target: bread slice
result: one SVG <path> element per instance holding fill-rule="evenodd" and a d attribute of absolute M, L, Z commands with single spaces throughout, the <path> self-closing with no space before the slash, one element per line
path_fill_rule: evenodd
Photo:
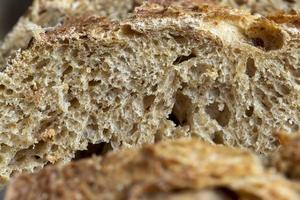
<path fill-rule="evenodd" d="M 14 55 L 15 51 L 21 48 L 26 48 L 30 40 L 34 34 L 38 34 L 38 30 L 37 27 L 40 26 L 43 28 L 56 26 L 63 21 L 66 17 L 74 15 L 77 16 L 84 15 L 88 15 L 95 14 L 107 17 L 114 20 L 120 20 L 125 18 L 133 11 L 135 7 L 141 4 L 142 0 L 109 0 L 111 1 L 103 0 L 34 0 L 32 5 L 24 16 L 20 18 L 19 22 L 15 26 L 11 32 L 6 37 L 3 43 L 0 47 L 0 65 L 3 70 L 7 57 Z"/>
<path fill-rule="evenodd" d="M 210 145 L 197 140 L 181 139 L 173 141 L 165 141 L 156 145 L 146 146 L 140 149 L 130 149 L 113 152 L 103 158 L 95 157 L 63 166 L 49 167 L 35 174 L 24 174 L 12 181 L 8 188 L 6 200 L 33 200 L 42 198 L 47 199 L 104 199 L 108 200 L 129 199 L 161 200 L 165 199 L 178 200 L 196 199 L 203 200 L 225 200 L 229 199 L 250 200 L 268 200 L 272 199 L 281 200 L 299 200 L 300 193 L 296 184 L 265 168 L 258 157 L 244 150 L 230 148 L 218 145 Z"/>
<path fill-rule="evenodd" d="M 289 133 L 298 131 L 300 122 L 299 63 L 299 31 L 286 24 L 278 24 L 263 17 L 251 15 L 243 11 L 233 10 L 212 6 L 194 7 L 190 9 L 172 6 L 164 7 L 157 4 L 149 4 L 140 9 L 134 17 L 121 23 L 109 21 L 103 18 L 91 17 L 76 19 L 66 22 L 64 26 L 39 34 L 27 49 L 17 53 L 16 57 L 10 60 L 9 65 L 0 75 L 0 106 L 1 110 L 0 125 L 1 156 L 0 171 L 3 182 L 16 173 L 38 169 L 49 163 L 66 162 L 74 158 L 76 151 L 86 149 L 88 144 L 109 143 L 115 148 L 134 146 L 170 138 L 193 136 L 199 137 L 210 143 L 217 143 L 248 148 L 260 153 L 266 154 L 275 150 L 279 144 L 272 131 L 282 129 Z"/>

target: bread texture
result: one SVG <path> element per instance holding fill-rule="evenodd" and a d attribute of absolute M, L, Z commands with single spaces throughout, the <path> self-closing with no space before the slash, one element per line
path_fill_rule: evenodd
<path fill-rule="evenodd" d="M 49 163 L 67 162 L 74 158 L 76 151 L 86 149 L 88 144 L 109 143 L 115 148 L 134 146 L 170 138 L 196 136 L 208 142 L 248 148 L 260 153 L 268 154 L 278 148 L 279 142 L 273 134 L 274 130 L 280 129 L 290 133 L 299 131 L 300 104 L 299 91 L 299 31 L 287 24 L 278 24 L 263 17 L 250 15 L 246 12 L 214 6 L 205 6 L 186 8 L 170 6 L 166 7 L 156 4 L 146 4 L 131 18 L 121 23 L 111 22 L 104 18 L 90 17 L 70 20 L 60 27 L 42 32 L 34 38 L 27 49 L 17 53 L 16 57 L 10 60 L 8 66 L 0 75 L 0 106 L 1 110 L 0 125 L 0 157 L 0 173 L 3 182 L 15 174 L 40 168 Z"/>
<path fill-rule="evenodd" d="M 71 163 L 64 166 L 48 167 L 35 174 L 24 174 L 12 181 L 8 188 L 6 200 L 22 200 L 79 199 L 101 199 L 105 200 L 132 199 L 158 200 L 163 199 L 185 200 L 189 199 L 210 200 L 228 200 L 232 199 L 247 200 L 298 200 L 300 196 L 300 191 L 296 183 L 289 181 L 278 174 L 265 168 L 259 158 L 248 151 L 204 143 L 197 139 L 181 139 L 173 141 L 165 141 L 161 143 L 136 149 L 129 149 L 113 152 L 102 158 L 96 157 Z"/>
<path fill-rule="evenodd" d="M 50 28 L 57 25 L 63 21 L 66 17 L 82 15 L 94 14 L 107 17 L 114 20 L 121 20 L 126 19 L 133 10 L 144 2 L 157 3 L 163 5 L 179 4 L 180 5 L 189 6 L 205 4 L 218 4 L 235 8 L 245 9 L 253 13 L 257 13 L 267 15 L 276 11 L 292 11 L 290 10 L 299 11 L 300 9 L 300 4 L 298 1 L 274 0 L 147 0 L 111 0 L 108 2 L 105 0 L 34 0 L 33 4 L 26 14 L 22 17 L 20 19 L 13 29 L 6 37 L 3 43 L 0 47 L 0 70 L 4 69 L 9 56 L 14 56 L 17 50 L 26 47 L 34 34 L 38 34 L 39 31 L 38 27 L 46 28 L 46 27 Z"/>
<path fill-rule="evenodd" d="M 11 32 L 7 35 L 3 43 L 0 47 L 0 70 L 4 68 L 8 57 L 10 56 L 14 56 L 16 51 L 21 48 L 26 48 L 30 40 L 34 35 L 39 33 L 39 28 L 50 28 L 60 24 L 68 17 L 88 15 L 96 14 L 100 16 L 105 16 L 113 20 L 121 20 L 125 18 L 133 11 L 135 7 L 141 4 L 142 0 L 91 0 L 34 0 L 32 5 L 24 16 L 20 18 L 19 22 L 15 26 Z"/>
<path fill-rule="evenodd" d="M 234 8 L 244 9 L 248 10 L 252 13 L 256 13 L 264 15 L 268 15 L 273 12 L 282 11 L 288 12 L 291 11 L 300 11 L 300 1 L 296 0 L 217 0 L 221 5 L 230 6 Z"/>

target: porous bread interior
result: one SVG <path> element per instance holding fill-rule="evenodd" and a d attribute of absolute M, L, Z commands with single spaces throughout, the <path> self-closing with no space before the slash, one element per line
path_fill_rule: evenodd
<path fill-rule="evenodd" d="M 142 0 L 91 0 L 34 0 L 32 5 L 24 16 L 20 18 L 18 22 L 10 33 L 5 38 L 3 43 L 0 47 L 0 71 L 4 68 L 8 57 L 14 55 L 16 50 L 22 48 L 26 48 L 30 40 L 34 35 L 39 33 L 37 26 L 41 26 L 43 28 L 50 28 L 58 25 L 64 21 L 66 17 L 75 16 L 91 15 L 94 14 L 101 16 L 105 16 L 113 20 L 120 20 L 124 19 L 133 11 L 135 7 L 141 4 Z"/>
<path fill-rule="evenodd" d="M 95 14 L 101 16 L 105 16 L 111 19 L 120 20 L 127 18 L 130 13 L 138 6 L 145 2 L 144 0 L 111 0 L 108 2 L 104 0 L 34 0 L 33 4 L 25 16 L 21 17 L 19 21 L 10 33 L 6 36 L 4 41 L 0 48 L 0 70 L 4 69 L 8 56 L 14 56 L 16 50 L 26 47 L 34 34 L 37 34 L 38 30 L 34 25 L 50 28 L 57 25 L 64 20 L 66 16 L 77 15 Z M 203 3 L 207 3 L 218 4 L 235 8 L 250 10 L 253 13 L 257 13 L 267 15 L 271 12 L 283 10 L 284 11 L 294 10 L 299 11 L 300 9 L 300 2 L 295 1 L 275 0 L 216 0 L 147 0 L 150 2 L 154 2 L 162 4 L 166 3 L 169 4 L 176 3 L 188 5 L 199 5 Z"/>
<path fill-rule="evenodd" d="M 283 129 L 289 132 L 299 131 L 299 81 L 299 57 L 300 53 L 299 33 L 277 25 L 263 18 L 250 16 L 240 17 L 235 13 L 224 19 L 214 15 L 214 11 L 206 18 L 192 12 L 184 12 L 179 15 L 175 9 L 175 15 L 143 16 L 131 19 L 121 25 L 111 24 L 100 18 L 90 18 L 43 34 L 26 50 L 18 54 L 5 71 L 0 74 L 0 105 L 1 111 L 0 122 L 0 171 L 3 181 L 16 173 L 38 169 L 49 163 L 66 162 L 73 158 L 76 151 L 85 149 L 89 143 L 110 142 L 114 148 L 134 146 L 170 138 L 196 136 L 208 142 L 249 148 L 261 153 L 267 153 L 277 148 L 278 144 L 272 133 L 274 129 Z"/>

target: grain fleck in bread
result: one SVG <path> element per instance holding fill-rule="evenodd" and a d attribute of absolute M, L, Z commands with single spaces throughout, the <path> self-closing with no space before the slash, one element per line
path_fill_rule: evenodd
<path fill-rule="evenodd" d="M 286 24 L 278 24 L 263 17 L 250 15 L 246 12 L 217 7 L 203 6 L 189 9 L 180 7 L 164 7 L 157 4 L 147 4 L 143 8 L 139 8 L 136 15 L 122 23 L 112 22 L 104 18 L 90 17 L 70 20 L 60 27 L 43 32 L 34 39 L 28 49 L 17 53 L 16 57 L 10 60 L 9 65 L 0 75 L 0 107 L 2 111 L 0 119 L 0 158 L 0 173 L 3 181 L 17 173 L 42 168 L 46 163 L 68 162 L 74 157 L 76 151 L 86 149 L 89 143 L 93 144 L 104 142 L 110 143 L 114 148 L 134 146 L 170 138 L 196 136 L 210 143 L 218 143 L 233 146 L 241 146 L 266 154 L 277 149 L 279 142 L 273 134 L 274 130 L 281 129 L 290 133 L 299 131 L 300 104 L 299 91 L 299 31 Z"/>
<path fill-rule="evenodd" d="M 146 146 L 140 149 L 130 149 L 113 152 L 102 158 L 96 157 L 71 163 L 64 166 L 48 167 L 37 173 L 21 175 L 10 183 L 7 194 L 6 200 L 12 200 L 59 199 L 103 199 L 107 200 L 130 199 L 141 199 L 150 200 L 169 199 L 227 200 L 235 199 L 244 200 L 298 200 L 300 195 L 296 184 L 285 179 L 281 176 L 264 168 L 258 157 L 248 151 L 204 143 L 196 139 L 182 139 L 173 141 L 165 141 L 156 145 Z"/>

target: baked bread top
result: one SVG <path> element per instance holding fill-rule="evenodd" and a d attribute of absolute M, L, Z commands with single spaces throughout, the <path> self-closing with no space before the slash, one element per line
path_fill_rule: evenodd
<path fill-rule="evenodd" d="M 235 8 L 244 9 L 249 11 L 252 13 L 259 13 L 267 16 L 274 12 L 281 11 L 285 12 L 292 11 L 299 11 L 300 7 L 299 3 L 297 1 L 275 0 L 215 0 L 144 0 L 111 0 L 108 2 L 104 0 L 34 0 L 32 5 L 24 16 L 20 18 L 19 22 L 15 26 L 11 32 L 6 36 L 3 43 L 0 47 L 0 70 L 4 69 L 8 56 L 15 56 L 15 51 L 21 48 L 25 48 L 28 44 L 34 33 L 38 27 L 36 26 L 47 27 L 52 27 L 57 25 L 67 17 L 94 14 L 101 16 L 105 16 L 111 19 L 120 20 L 127 18 L 129 14 L 133 12 L 134 8 L 140 6 L 144 2 L 157 3 L 162 5 L 179 4 L 184 6 L 188 6 L 206 4 L 218 4 Z"/>
<path fill-rule="evenodd" d="M 140 5 L 143 0 L 91 0 L 34 0 L 32 6 L 28 10 L 26 14 L 20 18 L 18 22 L 13 29 L 5 38 L 0 47 L 0 70 L 4 68 L 8 57 L 10 56 L 14 56 L 16 50 L 25 48 L 34 34 L 38 34 L 38 28 L 50 28 L 58 25 L 64 21 L 68 17 L 76 16 L 76 17 L 95 14 L 107 17 L 112 20 L 121 20 L 126 18 L 133 11 L 136 6 Z"/>
<path fill-rule="evenodd" d="M 71 163 L 64 166 L 48 167 L 37 173 L 21 175 L 10 183 L 7 193 L 6 200 L 14 200 L 21 199 L 26 200 L 45 199 L 103 199 L 107 200 L 130 199 L 145 199 L 149 200 L 172 199 L 228 200 L 234 199 L 245 200 L 268 200 L 272 199 L 281 200 L 296 200 L 300 198 L 300 191 L 296 183 L 291 182 L 276 173 L 265 168 L 258 157 L 248 151 L 204 143 L 197 139 L 182 139 L 171 141 L 166 141 L 153 145 L 148 145 L 139 149 L 127 149 L 110 153 L 102 158 L 96 157 Z"/>

